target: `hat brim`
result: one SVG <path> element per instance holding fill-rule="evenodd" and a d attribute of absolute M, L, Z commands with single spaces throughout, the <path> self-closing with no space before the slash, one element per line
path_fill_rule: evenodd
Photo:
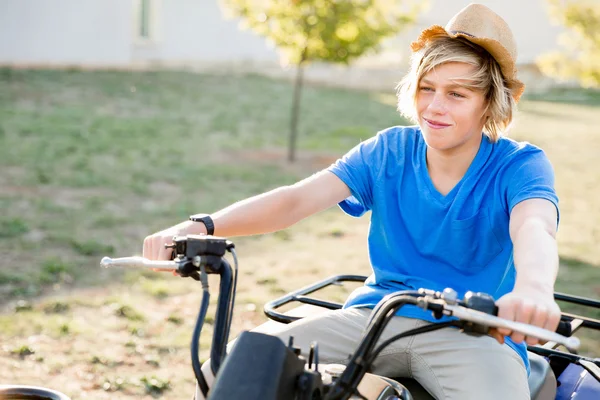
<path fill-rule="evenodd" d="M 504 46 L 494 39 L 484 38 L 478 38 L 466 33 L 458 32 L 450 33 L 446 31 L 444 27 L 438 25 L 434 25 L 423 30 L 417 39 L 411 43 L 410 47 L 413 52 L 417 52 L 426 46 L 432 41 L 442 37 L 462 37 L 469 41 L 478 45 L 488 51 L 498 63 L 511 91 L 514 100 L 518 102 L 525 89 L 524 83 L 516 78 L 516 65 L 508 51 Z"/>

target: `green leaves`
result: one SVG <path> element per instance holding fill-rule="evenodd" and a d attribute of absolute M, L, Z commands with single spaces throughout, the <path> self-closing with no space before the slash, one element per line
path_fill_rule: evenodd
<path fill-rule="evenodd" d="M 565 26 L 567 31 L 558 39 L 564 50 L 547 54 L 539 58 L 538 63 L 543 73 L 561 79 L 576 79 L 585 87 L 600 87 L 600 4 L 589 0 L 569 0 L 565 1 L 553 0 L 548 0 L 552 17 L 559 23 Z"/>
<path fill-rule="evenodd" d="M 222 0 L 225 15 L 241 18 L 244 24 L 257 33 L 266 37 L 278 47 L 285 61 L 292 64 L 300 64 L 313 61 L 320 61 L 347 64 L 369 51 L 377 49 L 382 40 L 399 32 L 413 22 L 418 12 L 423 9 L 422 2 L 415 0 L 396 1 L 391 0 L 236 0 Z"/>

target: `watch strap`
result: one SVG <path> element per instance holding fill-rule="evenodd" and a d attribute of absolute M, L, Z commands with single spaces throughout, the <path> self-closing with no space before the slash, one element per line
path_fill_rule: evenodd
<path fill-rule="evenodd" d="M 189 217 L 190 220 L 196 222 L 200 222 L 204 224 L 206 228 L 207 232 L 207 235 L 214 235 L 214 227 L 215 229 L 214 223 L 210 215 L 204 214 L 197 214 Z"/>

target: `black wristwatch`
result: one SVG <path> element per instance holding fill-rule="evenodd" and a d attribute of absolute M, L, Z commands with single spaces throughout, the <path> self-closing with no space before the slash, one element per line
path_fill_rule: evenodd
<path fill-rule="evenodd" d="M 206 228 L 207 232 L 207 235 L 213 235 L 214 233 L 214 227 L 215 229 L 214 223 L 210 215 L 206 214 L 197 214 L 189 217 L 189 220 L 196 222 L 200 222 L 204 224 Z"/>

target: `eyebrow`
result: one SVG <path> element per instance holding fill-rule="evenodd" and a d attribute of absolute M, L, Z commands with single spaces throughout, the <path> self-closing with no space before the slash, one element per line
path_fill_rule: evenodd
<path fill-rule="evenodd" d="M 462 88 L 471 91 L 473 91 L 473 89 L 472 89 L 466 85 L 456 84 L 458 83 L 455 83 L 443 86 L 443 87 L 450 89 L 457 88 Z M 435 86 L 436 85 L 432 82 L 424 78 L 420 81 L 423 83 L 433 86 Z"/>

